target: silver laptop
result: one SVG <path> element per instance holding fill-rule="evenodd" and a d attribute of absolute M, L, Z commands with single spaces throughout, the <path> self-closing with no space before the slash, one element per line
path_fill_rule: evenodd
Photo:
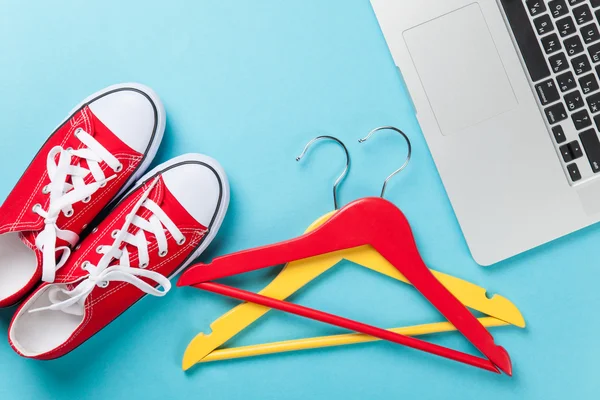
<path fill-rule="evenodd" d="M 600 220 L 600 47 L 600 0 L 370 0 L 394 60 L 400 71 L 411 95 L 420 124 L 474 259 L 481 265 L 490 265 L 580 229 Z"/>

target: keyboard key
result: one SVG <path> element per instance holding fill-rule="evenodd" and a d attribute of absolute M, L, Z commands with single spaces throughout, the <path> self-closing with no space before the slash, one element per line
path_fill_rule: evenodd
<path fill-rule="evenodd" d="M 592 62 L 596 63 L 600 62 L 600 43 L 596 43 L 596 44 L 591 45 L 588 49 Z"/>
<path fill-rule="evenodd" d="M 594 115 L 594 121 L 596 125 L 597 128 L 600 129 L 600 115 L 596 115 L 595 117 Z"/>
<path fill-rule="evenodd" d="M 554 73 L 559 73 L 569 68 L 567 58 L 565 54 L 561 52 L 561 53 L 554 55 L 550 57 L 549 58 L 550 65 Z"/>
<path fill-rule="evenodd" d="M 566 92 L 570 90 L 575 88 L 577 85 L 574 77 L 572 73 L 571 72 L 567 72 L 565 73 L 557 76 L 557 81 L 558 85 L 562 92 Z"/>
<path fill-rule="evenodd" d="M 588 111 L 584 109 L 573 114 L 572 115 L 572 119 L 575 126 L 576 130 L 581 130 L 593 124 L 590 117 Z"/>
<path fill-rule="evenodd" d="M 538 35 L 542 36 L 554 30 L 554 27 L 551 19 L 549 15 L 547 14 L 542 16 L 535 19 L 534 22 L 535 27 L 538 33 Z"/>
<path fill-rule="evenodd" d="M 533 27 L 529 20 L 529 17 L 525 8 L 525 4 L 521 1 L 503 1 L 501 2 L 514 35 L 531 78 L 534 83 L 550 76 L 550 71 Z M 535 11 L 536 14 L 545 8 L 542 0 L 528 0 L 527 5 L 530 11 L 536 2 L 541 3 L 535 6 L 540 9 Z"/>
<path fill-rule="evenodd" d="M 561 36 L 564 37 L 568 36 L 576 32 L 576 27 L 573 19 L 569 16 L 566 17 L 561 19 L 557 21 L 556 22 L 556 26 Z"/>
<path fill-rule="evenodd" d="M 591 3 L 592 7 L 597 8 L 595 7 L 600 7 L 600 0 L 591 0 Z"/>
<path fill-rule="evenodd" d="M 600 39 L 600 33 L 597 26 L 595 24 L 591 24 L 586 26 L 581 29 L 581 33 L 585 43 L 588 44 L 592 43 Z"/>
<path fill-rule="evenodd" d="M 563 129 L 561 125 L 558 125 L 554 127 L 553 126 L 552 131 L 555 139 L 558 145 L 566 141 L 566 137 Z"/>
<path fill-rule="evenodd" d="M 541 39 L 542 45 L 546 54 L 551 54 L 561 49 L 562 47 L 559 39 L 557 35 L 556 34 L 552 34 L 550 35 L 545 37 Z"/>
<path fill-rule="evenodd" d="M 569 162 L 582 157 L 583 153 L 581 147 L 577 141 L 574 141 L 567 144 L 563 145 L 559 148 L 563 159 L 565 163 Z"/>
<path fill-rule="evenodd" d="M 583 156 L 583 152 L 580 145 L 578 141 L 573 141 L 568 144 L 569 149 L 574 160 L 582 157 Z"/>
<path fill-rule="evenodd" d="M 546 116 L 550 124 L 554 124 L 559 122 L 568 118 L 568 115 L 564 106 L 561 102 L 551 106 L 545 109 Z"/>
<path fill-rule="evenodd" d="M 544 3 L 544 0 L 526 0 L 526 4 L 528 9 L 531 16 L 535 16 L 540 14 L 546 11 L 546 7 Z"/>
<path fill-rule="evenodd" d="M 571 152 L 568 145 L 566 144 L 562 146 L 559 149 L 560 152 L 564 162 L 567 163 L 573 160 L 573 158 L 571 154 Z"/>
<path fill-rule="evenodd" d="M 568 11 L 567 4 L 566 6 L 565 0 L 552 0 L 548 2 L 548 7 L 551 13 L 554 17 L 555 18 L 565 15 Z"/>
<path fill-rule="evenodd" d="M 590 96 L 586 99 L 589 107 L 592 113 L 596 113 L 600 112 L 600 92 L 596 94 Z"/>
<path fill-rule="evenodd" d="M 580 92 L 578 91 L 574 91 L 564 96 L 565 102 L 569 111 L 573 111 L 578 109 L 584 106 L 585 105 L 583 99 Z"/>
<path fill-rule="evenodd" d="M 547 105 L 556 101 L 560 99 L 560 95 L 554 81 L 550 79 L 539 84 L 535 86 L 536 91 L 542 105 Z"/>
<path fill-rule="evenodd" d="M 571 6 L 577 5 L 578 4 L 586 0 L 570 0 L 568 1 Z"/>
<path fill-rule="evenodd" d="M 564 40 L 564 46 L 569 56 L 573 57 L 574 56 L 584 51 L 585 48 L 579 36 L 574 36 Z"/>
<path fill-rule="evenodd" d="M 586 4 L 580 6 L 573 9 L 572 12 L 575 18 L 575 19 L 579 25 L 582 25 L 593 20 L 593 15 L 590 7 Z"/>
<path fill-rule="evenodd" d="M 586 131 L 579 134 L 580 139 L 590 164 L 591 168 L 594 173 L 600 172 L 600 141 L 594 129 L 591 129 Z"/>
<path fill-rule="evenodd" d="M 567 166 L 567 169 L 569 173 L 570 177 L 573 182 L 579 181 L 581 179 L 581 175 L 577 165 L 576 163 L 572 163 Z"/>
<path fill-rule="evenodd" d="M 575 71 L 576 75 L 580 75 L 591 70 L 591 66 L 588 58 L 586 54 L 583 54 L 579 56 L 572 59 L 571 62 Z"/>
<path fill-rule="evenodd" d="M 579 86 L 580 86 L 582 90 L 584 95 L 586 95 L 600 89 L 600 87 L 598 81 L 593 73 L 590 74 L 585 76 L 579 79 Z"/>

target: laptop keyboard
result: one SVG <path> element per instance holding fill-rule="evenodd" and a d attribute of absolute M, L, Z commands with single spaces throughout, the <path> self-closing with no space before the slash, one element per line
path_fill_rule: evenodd
<path fill-rule="evenodd" d="M 600 142 L 598 134 L 600 130 L 600 0 L 500 0 L 520 50 L 539 101 L 549 125 L 552 138 L 566 173 L 572 183 L 583 182 L 600 174 Z"/>

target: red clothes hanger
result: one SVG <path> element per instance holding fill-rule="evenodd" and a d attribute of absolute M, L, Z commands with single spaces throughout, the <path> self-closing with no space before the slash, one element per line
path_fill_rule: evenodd
<path fill-rule="evenodd" d="M 272 245 L 244 251 L 217 258 L 209 265 L 197 264 L 185 272 L 178 281 L 178 286 L 191 286 L 230 297 L 259 304 L 369 335 L 438 355 L 497 373 L 501 370 L 508 375 L 512 375 L 511 361 L 506 350 L 495 344 L 492 336 L 466 308 L 437 280 L 425 265 L 419 253 L 407 220 L 398 208 L 383 198 L 388 181 L 406 167 L 411 157 L 410 139 L 400 130 L 393 127 L 381 127 L 374 130 L 358 142 L 364 142 L 376 132 L 383 130 L 392 130 L 402 135 L 408 144 L 408 153 L 405 163 L 385 180 L 380 198 L 365 198 L 351 203 L 339 211 L 321 227 L 298 238 Z M 370 244 L 394 266 L 478 349 L 489 359 L 485 359 L 338 316 L 220 284 L 207 281 L 332 252 L 360 246 Z M 337 209 L 337 187 L 348 171 L 350 162 L 347 150 L 343 143 L 334 137 L 323 136 L 312 140 L 305 148 L 298 160 L 304 155 L 311 144 L 320 139 L 332 139 L 343 147 L 347 158 L 346 168 L 334 185 L 334 203 Z"/>
<path fill-rule="evenodd" d="M 402 212 L 393 204 L 383 198 L 364 198 L 353 202 L 344 207 L 318 229 L 297 238 L 216 258 L 209 264 L 195 264 L 181 276 L 177 286 L 191 286 L 243 300 L 249 301 L 366 334 L 448 358 L 491 371 L 512 374 L 511 360 L 505 349 L 495 344 L 492 336 L 480 323 L 433 275 L 425 265 L 417 249 L 410 226 Z M 418 339 L 405 336 L 330 314 L 251 293 L 243 290 L 214 283 L 209 281 L 332 252 L 367 245 L 372 246 L 407 278 L 421 294 L 425 296 L 488 360 L 437 345 Z"/>

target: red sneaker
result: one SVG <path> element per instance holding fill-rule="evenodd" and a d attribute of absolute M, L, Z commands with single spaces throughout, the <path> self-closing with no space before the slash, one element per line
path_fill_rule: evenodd
<path fill-rule="evenodd" d="M 11 306 L 28 294 L 40 281 L 51 282 L 55 280 L 55 272 L 67 262 L 72 248 L 79 240 L 79 235 L 108 203 L 142 175 L 153 160 L 162 138 L 165 126 L 165 114 L 163 106 L 158 97 L 151 89 L 139 84 L 122 84 L 109 87 L 85 99 L 53 133 L 42 147 L 0 208 L 0 307 Z"/>
<path fill-rule="evenodd" d="M 204 251 L 215 236 L 223 220 L 229 201 L 229 189 L 225 174 L 217 162 L 202 155 L 184 155 L 161 165 L 150 172 L 124 197 L 90 235 L 85 238 L 57 274 L 55 283 L 42 284 L 17 310 L 9 328 L 9 342 L 15 351 L 25 357 L 40 359 L 53 359 L 64 355 L 76 348 L 116 318 L 145 295 L 164 296 L 171 288 L 170 278 L 179 272 Z"/>

